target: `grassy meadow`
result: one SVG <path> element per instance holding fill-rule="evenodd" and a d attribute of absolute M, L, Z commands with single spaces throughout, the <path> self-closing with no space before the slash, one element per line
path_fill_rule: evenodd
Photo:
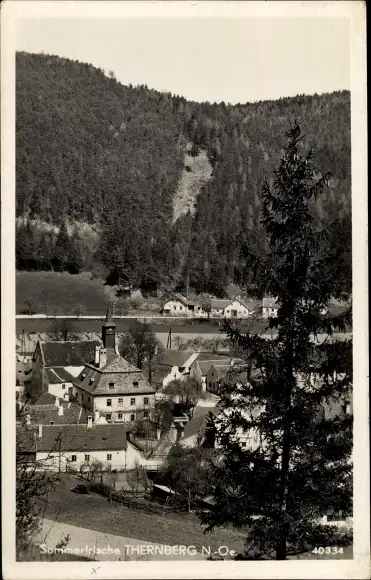
<path fill-rule="evenodd" d="M 104 285 L 103 279 L 91 279 L 91 274 L 87 272 L 75 276 L 65 272 L 61 273 L 55 272 L 31 272 L 24 271 L 16 273 L 16 314 L 30 314 L 65 315 L 72 315 L 77 313 L 89 315 L 102 315 L 106 310 L 108 300 L 113 297 L 111 288 Z"/>

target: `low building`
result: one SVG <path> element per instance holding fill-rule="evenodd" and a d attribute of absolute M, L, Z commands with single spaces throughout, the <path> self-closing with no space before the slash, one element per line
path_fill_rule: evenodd
<path fill-rule="evenodd" d="M 156 391 L 158 391 L 167 386 L 172 380 L 185 380 L 188 376 L 197 379 L 195 380 L 202 378 L 198 375 L 195 363 L 198 354 L 190 351 L 182 351 L 169 349 L 165 349 L 153 362 L 153 367 L 151 379 L 151 383 L 154 387 Z"/>
<path fill-rule="evenodd" d="M 245 363 L 240 359 L 228 359 L 228 362 L 221 361 L 220 364 L 215 364 L 211 365 L 206 377 L 206 390 L 216 395 L 219 395 L 224 383 L 229 383 L 232 381 L 247 383 L 247 372 L 239 367 Z"/>
<path fill-rule="evenodd" d="M 86 410 L 77 404 L 54 397 L 48 393 L 44 393 L 34 405 L 30 405 L 24 410 L 26 422 L 27 425 L 68 425 L 87 424 L 87 420 L 88 414 Z M 42 399 L 48 394 L 53 400 Z"/>
<path fill-rule="evenodd" d="M 94 425 L 90 415 L 86 424 L 66 425 L 51 425 L 47 426 L 39 425 L 36 429 L 32 426 L 26 431 L 19 431 L 17 435 L 17 461 L 33 465 L 37 468 L 59 471 L 80 470 L 82 466 L 87 467 L 94 461 L 98 461 L 102 463 L 104 469 L 131 470 L 137 465 L 145 465 L 146 461 L 137 449 L 127 441 L 125 426 L 118 424 Z"/>
<path fill-rule="evenodd" d="M 67 392 L 71 382 L 71 378 L 77 377 L 83 369 L 86 361 L 93 360 L 96 346 L 100 345 L 101 341 L 46 341 L 38 340 L 33 359 L 33 382 L 40 385 L 43 391 L 48 392 L 50 387 L 50 393 L 60 396 Z"/>
<path fill-rule="evenodd" d="M 279 306 L 278 303 L 277 298 L 271 297 L 265 297 L 263 298 L 262 309 L 262 314 L 263 318 L 276 317 L 278 313 Z"/>
<path fill-rule="evenodd" d="M 210 314 L 213 316 L 217 316 L 227 318 L 236 318 L 240 319 L 249 317 L 257 311 L 257 306 L 255 302 L 251 300 L 243 300 L 239 298 L 232 299 L 211 299 L 211 307 Z"/>
<path fill-rule="evenodd" d="M 231 358 L 223 355 L 218 355 L 211 353 L 197 353 L 197 358 L 195 362 L 195 372 L 197 376 L 201 382 L 203 391 L 207 391 L 207 375 L 211 367 L 211 366 L 230 365 Z"/>
<path fill-rule="evenodd" d="M 201 312 L 202 310 L 201 306 L 197 304 L 185 297 L 181 294 L 176 292 L 166 292 L 163 297 L 163 305 L 161 311 L 161 313 L 173 316 L 193 316 L 196 314 Z"/>
<path fill-rule="evenodd" d="M 179 440 L 179 445 L 186 448 L 196 448 L 204 445 L 207 441 L 207 429 L 210 417 L 216 417 L 219 412 L 218 406 L 208 407 L 201 407 L 196 406 L 193 411 L 193 417 L 184 426 L 181 438 Z"/>
<path fill-rule="evenodd" d="M 51 394 L 62 399 L 69 400 L 69 393 L 75 379 L 75 377 L 63 367 L 52 367 L 44 369 L 45 383 L 43 383 L 47 385 L 47 391 Z"/>

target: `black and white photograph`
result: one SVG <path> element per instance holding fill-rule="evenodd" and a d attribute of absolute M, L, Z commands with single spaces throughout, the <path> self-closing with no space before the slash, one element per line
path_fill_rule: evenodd
<path fill-rule="evenodd" d="M 369 504 L 368 359 L 365 3 L 359 2 L 23 2 L 5 2 L 2 12 L 2 377 L 3 493 L 3 550 L 7 555 L 4 578 L 321 578 L 367 578 L 369 574 Z"/>

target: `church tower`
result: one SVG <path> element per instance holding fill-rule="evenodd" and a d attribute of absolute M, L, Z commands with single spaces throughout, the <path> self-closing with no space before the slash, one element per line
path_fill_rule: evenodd
<path fill-rule="evenodd" d="M 113 309 L 111 303 L 109 303 L 107 309 L 106 318 L 104 323 L 102 327 L 102 338 L 103 344 L 106 349 L 115 350 L 115 332 L 116 326 L 112 318 L 113 314 Z"/>

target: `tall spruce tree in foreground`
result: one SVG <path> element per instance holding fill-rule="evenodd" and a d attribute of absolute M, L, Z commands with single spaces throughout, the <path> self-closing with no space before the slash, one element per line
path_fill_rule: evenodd
<path fill-rule="evenodd" d="M 245 559 L 270 559 L 285 560 L 287 556 L 312 550 L 316 547 L 343 546 L 351 541 L 350 534 L 321 523 L 321 517 L 332 512 L 351 513 L 352 495 L 352 420 L 349 406 L 352 381 L 352 345 L 350 341 L 334 342 L 330 337 L 336 328 L 344 330 L 350 311 L 340 317 L 322 313 L 332 293 L 331 283 L 323 276 L 323 263 L 313 258 L 321 233 L 313 222 L 310 210 L 311 201 L 320 195 L 326 185 L 327 175 L 318 178 L 310 152 L 305 158 L 299 155 L 301 136 L 299 127 L 296 123 L 288 135 L 288 143 L 271 187 L 265 182 L 263 193 L 263 220 L 269 243 L 269 256 L 258 265 L 265 273 L 266 290 L 278 299 L 278 316 L 267 321 L 273 338 L 268 340 L 256 335 L 245 334 L 227 325 L 230 340 L 244 350 L 251 379 L 248 386 L 242 386 L 232 379 L 221 396 L 222 415 L 212 425 L 221 445 L 222 462 L 214 467 L 214 509 L 199 515 L 207 530 L 228 524 L 247 530 L 246 551 L 241 557 Z M 242 431 L 251 435 L 250 442 L 243 448 L 237 435 Z M 329 339 L 319 346 L 312 338 L 325 332 Z"/>

